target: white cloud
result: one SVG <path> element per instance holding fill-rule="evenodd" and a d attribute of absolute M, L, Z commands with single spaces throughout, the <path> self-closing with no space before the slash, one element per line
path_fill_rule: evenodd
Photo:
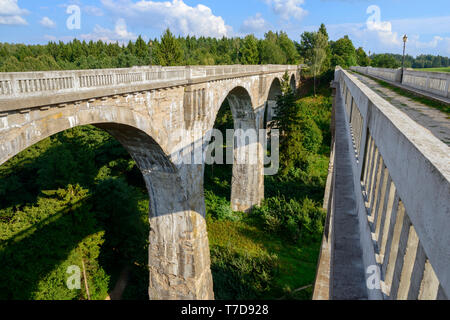
<path fill-rule="evenodd" d="M 402 38 L 404 33 L 408 34 L 407 50 L 407 54 L 413 55 L 428 54 L 435 54 L 448 55 L 450 52 L 450 38 L 444 34 L 450 29 L 446 28 L 441 29 L 441 35 L 437 32 L 431 35 L 429 31 L 425 30 L 421 33 L 419 30 L 423 19 L 409 19 L 407 25 L 402 19 L 402 24 L 410 27 L 402 29 L 397 28 L 398 20 L 393 20 L 388 23 L 377 24 L 369 28 L 367 23 L 354 23 L 332 24 L 326 26 L 331 40 L 336 40 L 347 34 L 357 48 L 361 46 L 367 51 L 371 51 L 371 53 L 383 53 L 388 52 L 402 54 L 403 45 Z M 288 30 L 290 34 L 298 34 L 304 31 L 316 31 L 320 26 L 315 26 L 309 26 Z M 436 21 L 443 20 L 439 17 L 435 17 Z"/>
<path fill-rule="evenodd" d="M 83 11 L 87 14 L 93 16 L 103 16 L 104 14 L 102 10 L 103 9 L 97 8 L 99 7 L 93 6 L 88 5 L 83 7 Z"/>
<path fill-rule="evenodd" d="M 304 0 L 265 0 L 267 4 L 271 7 L 275 14 L 279 15 L 283 20 L 289 20 L 293 18 L 297 20 L 300 20 L 306 16 L 308 12 L 302 7 Z"/>
<path fill-rule="evenodd" d="M 137 2 L 129 0 L 100 0 L 106 9 L 114 13 L 123 17 L 129 18 L 130 23 L 141 26 L 162 29 L 169 27 L 175 34 L 218 37 L 226 36 L 232 31 L 231 27 L 226 25 L 222 17 L 214 15 L 209 7 L 199 4 L 194 7 L 187 5 L 181 0 L 166 1 L 162 2 L 141 0 Z"/>
<path fill-rule="evenodd" d="M 43 17 L 40 21 L 39 23 L 43 26 L 47 28 L 52 28 L 56 27 L 56 23 L 49 18 L 47 17 Z"/>
<path fill-rule="evenodd" d="M 137 36 L 133 33 L 128 31 L 125 19 L 121 18 L 116 21 L 114 30 L 112 30 L 96 25 L 92 33 L 80 35 L 81 40 L 91 41 L 90 40 L 96 41 L 101 40 L 108 43 L 113 42 L 125 43 L 131 40 L 136 40 Z"/>
<path fill-rule="evenodd" d="M 270 27 L 268 23 L 265 20 L 260 13 L 257 13 L 256 15 L 245 20 L 240 28 L 242 32 L 247 33 L 259 33 L 263 32 L 269 28 Z"/>
<path fill-rule="evenodd" d="M 387 21 L 381 21 L 381 8 L 375 5 L 372 5 L 367 8 L 366 13 L 370 15 L 366 22 L 367 30 L 376 34 L 381 42 L 389 46 L 392 45 L 399 45 L 401 42 L 399 38 L 397 33 L 392 31 L 392 26 L 391 22 Z"/>
<path fill-rule="evenodd" d="M 0 0 L 0 24 L 9 25 L 25 25 L 27 24 L 26 20 L 21 16 L 27 14 L 28 14 L 28 10 L 22 9 L 18 6 L 17 0 Z"/>

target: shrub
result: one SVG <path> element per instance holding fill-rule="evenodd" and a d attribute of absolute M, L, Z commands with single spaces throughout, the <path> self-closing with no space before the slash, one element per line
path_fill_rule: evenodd
<path fill-rule="evenodd" d="M 251 213 L 260 220 L 264 228 L 268 232 L 275 233 L 285 237 L 291 241 L 295 242 L 301 239 L 306 241 L 319 238 L 323 232 L 324 212 L 315 202 L 307 198 L 300 202 L 293 199 L 288 201 L 283 197 L 274 197 L 265 200 L 262 206 L 255 208 Z"/>
<path fill-rule="evenodd" d="M 214 286 L 215 298 L 219 300 L 248 300 L 261 298 L 263 294 L 270 290 L 274 278 L 278 271 L 279 265 L 278 257 L 274 254 L 270 254 L 261 251 L 256 253 L 243 252 L 239 252 L 229 247 L 211 246 L 211 269 L 214 280 Z"/>
<path fill-rule="evenodd" d="M 232 211 L 229 201 L 223 197 L 218 196 L 213 192 L 209 190 L 205 190 L 205 200 L 207 211 L 207 216 L 214 219 L 222 221 L 223 220 L 227 220 L 236 221 L 240 219 L 240 214 Z"/>

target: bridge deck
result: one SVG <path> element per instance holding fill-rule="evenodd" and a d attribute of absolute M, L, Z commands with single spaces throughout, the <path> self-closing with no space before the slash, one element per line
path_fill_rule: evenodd
<path fill-rule="evenodd" d="M 432 132 L 432 134 L 445 143 L 450 146 L 450 121 L 448 117 L 445 113 L 427 106 L 421 103 L 401 95 L 389 89 L 384 87 L 369 77 L 353 72 L 356 77 L 384 99 L 390 102 L 390 103 L 401 111 L 407 114 L 411 119 Z"/>

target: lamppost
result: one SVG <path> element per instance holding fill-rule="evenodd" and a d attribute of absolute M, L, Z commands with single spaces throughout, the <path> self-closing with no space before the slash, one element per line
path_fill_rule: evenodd
<path fill-rule="evenodd" d="M 403 49 L 402 65 L 401 82 L 402 83 L 403 81 L 404 69 L 405 55 L 406 43 L 408 39 L 407 35 L 405 34 L 403 38 L 403 44 L 404 42 Z"/>

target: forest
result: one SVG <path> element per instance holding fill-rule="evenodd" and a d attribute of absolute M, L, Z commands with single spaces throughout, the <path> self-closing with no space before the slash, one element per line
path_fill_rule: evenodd
<path fill-rule="evenodd" d="M 96 42 L 51 43 L 43 45 L 0 44 L 0 71 L 22 71 L 125 67 L 154 64 L 169 65 L 198 64 L 250 64 L 269 63 L 292 64 L 305 63 L 309 68 L 302 73 L 302 82 L 298 92 L 291 92 L 287 78 L 282 84 L 282 93 L 277 100 L 277 115 L 271 125 L 281 131 L 280 147 L 281 167 L 278 175 L 265 177 L 265 201 L 249 213 L 233 212 L 230 206 L 231 165 L 212 165 L 205 168 L 205 191 L 206 213 L 215 296 L 219 299 L 311 299 L 325 216 L 322 204 L 330 153 L 331 91 L 329 87 L 335 65 L 349 66 L 367 57 L 362 49 L 357 51 L 348 37 L 330 42 L 324 24 L 318 31 L 301 34 L 300 42 L 291 41 L 284 32 L 268 32 L 262 40 L 250 35 L 242 39 L 184 38 L 176 37 L 168 30 L 159 38 L 146 44 L 141 37 L 125 46 Z M 127 268 L 130 275 L 122 299 L 148 299 L 148 261 L 149 203 L 148 194 L 139 169 L 124 148 L 109 134 L 92 126 L 81 126 L 59 133 L 34 145 L 0 166 L 0 288 L 0 299 L 77 300 L 104 300 L 113 289 L 122 271 Z M 68 267 L 76 265 L 82 270 L 83 283 L 80 290 L 70 290 L 66 284 Z M 223 131 L 234 126 L 229 105 L 224 102 L 217 117 L 215 127 Z"/>

